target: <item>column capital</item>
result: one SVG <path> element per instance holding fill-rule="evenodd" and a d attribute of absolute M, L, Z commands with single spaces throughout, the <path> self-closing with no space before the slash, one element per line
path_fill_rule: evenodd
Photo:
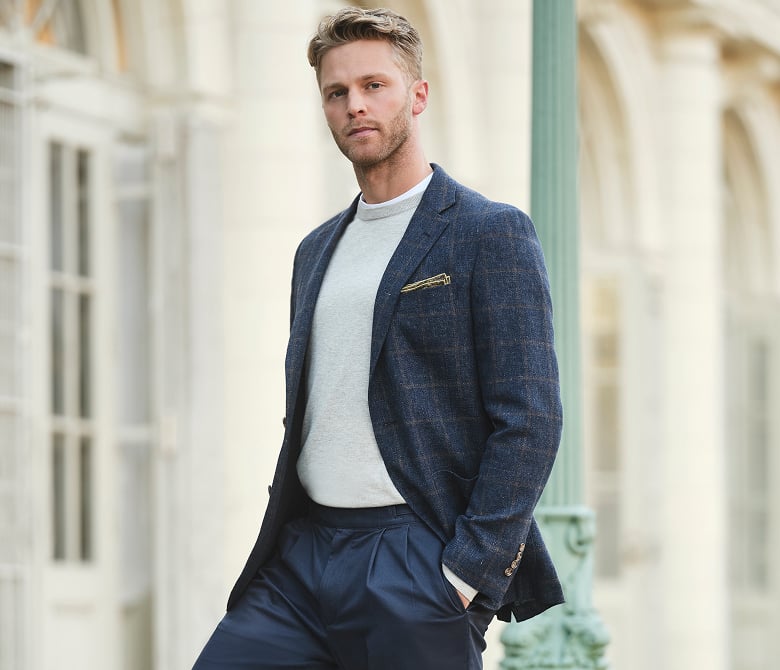
<path fill-rule="evenodd" d="M 659 38 L 660 52 L 667 60 L 683 60 L 691 62 L 707 63 L 716 64 L 720 58 L 722 49 L 721 36 L 717 28 L 707 21 L 707 17 L 700 11 L 687 8 L 686 9 L 665 11 L 659 13 L 656 18 L 656 24 L 659 29 Z"/>
<path fill-rule="evenodd" d="M 739 93 L 765 86 L 772 86 L 780 84 L 780 54 L 769 51 L 756 42 L 728 42 L 724 48 L 724 61 L 726 78 L 732 85 L 729 92 L 739 97 Z"/>
<path fill-rule="evenodd" d="M 618 15 L 624 6 L 624 0 L 578 0 L 577 5 L 577 11 L 578 21 L 582 24 L 591 25 L 603 22 L 608 22 Z"/>

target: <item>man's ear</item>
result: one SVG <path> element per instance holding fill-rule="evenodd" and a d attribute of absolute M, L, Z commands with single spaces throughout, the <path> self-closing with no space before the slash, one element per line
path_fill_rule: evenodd
<path fill-rule="evenodd" d="M 428 82 L 425 80 L 417 80 L 412 86 L 413 103 L 412 110 L 413 115 L 418 115 L 426 109 L 428 98 Z"/>

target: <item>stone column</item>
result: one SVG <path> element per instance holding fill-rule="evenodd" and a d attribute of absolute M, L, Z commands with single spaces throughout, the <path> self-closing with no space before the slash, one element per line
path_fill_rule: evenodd
<path fill-rule="evenodd" d="M 233 72 L 231 57 L 232 6 L 215 0 L 183 0 L 179 16 L 161 14 L 167 3 L 155 3 L 166 32 L 181 48 L 181 61 L 166 74 L 176 81 L 160 82 L 152 122 L 154 209 L 153 273 L 154 384 L 159 446 L 154 468 L 155 553 L 154 624 L 154 668 L 189 668 L 224 611 L 229 581 L 219 567 L 225 556 L 228 488 L 225 459 L 224 295 L 225 235 L 225 138 L 232 118 Z"/>
<path fill-rule="evenodd" d="M 675 670 L 698 667 L 716 670 L 728 668 L 727 515 L 728 492 L 725 479 L 723 315 L 721 280 L 721 174 L 722 170 L 720 48 L 714 36 L 689 22 L 683 14 L 667 21 L 661 46 L 662 67 L 658 93 L 661 97 L 659 135 L 662 177 L 661 192 L 665 250 L 663 316 L 664 399 L 663 446 L 657 455 L 662 461 L 663 481 L 661 511 L 664 534 L 661 550 L 662 639 L 669 656 L 658 660 L 658 667 Z"/>
<path fill-rule="evenodd" d="M 564 585 L 567 602 L 528 622 L 508 625 L 501 637 L 507 652 L 500 666 L 505 670 L 563 669 L 586 670 L 607 667 L 602 653 L 610 638 L 591 604 L 594 514 L 582 504 L 582 452 L 579 309 L 577 146 L 576 132 L 577 110 L 576 76 L 577 32 L 574 0 L 537 0 L 533 7 L 533 52 L 531 208 L 544 250 L 551 283 L 565 420 L 562 443 L 552 476 L 536 514 Z"/>

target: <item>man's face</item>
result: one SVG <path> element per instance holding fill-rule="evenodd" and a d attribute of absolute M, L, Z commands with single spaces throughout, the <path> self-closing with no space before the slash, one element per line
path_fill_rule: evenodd
<path fill-rule="evenodd" d="M 380 40 L 361 40 L 333 48 L 324 55 L 320 68 L 320 88 L 326 120 L 336 143 L 344 155 L 357 167 L 368 168 L 383 162 L 403 146 L 412 132 L 414 97 L 408 75 L 399 67 L 390 44 Z"/>

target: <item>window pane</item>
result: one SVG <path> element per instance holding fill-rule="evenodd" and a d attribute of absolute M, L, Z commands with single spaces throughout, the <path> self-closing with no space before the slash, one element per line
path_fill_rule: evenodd
<path fill-rule="evenodd" d="M 753 342 L 750 348 L 749 384 L 748 425 L 748 459 L 749 485 L 752 495 L 759 498 L 762 505 L 768 505 L 767 494 L 769 486 L 768 421 L 768 347 L 764 341 L 759 340 Z"/>
<path fill-rule="evenodd" d="M 15 367 L 17 358 L 15 354 L 16 346 L 14 327 L 16 320 L 16 298 L 18 289 L 16 279 L 16 261 L 0 258 L 0 396 L 11 396 L 15 394 Z"/>
<path fill-rule="evenodd" d="M 79 483 L 80 491 L 80 558 L 85 561 L 93 559 L 92 506 L 92 456 L 91 439 L 82 437 L 80 445 L 80 469 L 79 473 L 80 479 Z"/>
<path fill-rule="evenodd" d="M 618 390 L 614 384 L 603 383 L 596 390 L 596 439 L 595 450 L 597 471 L 603 472 L 616 473 L 620 467 L 619 454 L 618 425 L 619 407 Z"/>
<path fill-rule="evenodd" d="M 0 413 L 0 449 L 0 486 L 6 483 L 13 482 L 19 475 L 17 468 L 17 461 L 16 438 L 14 433 L 15 421 L 15 415 L 7 413 Z"/>
<path fill-rule="evenodd" d="M 19 529 L 18 511 L 19 504 L 15 487 L 21 475 L 18 460 L 19 456 L 14 431 L 15 417 L 10 414 L 0 413 L 0 564 L 12 564 L 17 561 L 20 550 L 18 534 Z"/>
<path fill-rule="evenodd" d="M 147 441 L 131 442 L 120 444 L 120 498 L 119 502 L 120 520 L 120 564 L 123 577 L 121 588 L 123 602 L 135 602 L 151 589 L 152 581 L 152 523 L 151 446 Z"/>
<path fill-rule="evenodd" d="M 615 276 L 604 275 L 590 278 L 584 283 L 583 304 L 583 321 L 586 340 L 585 378 L 586 387 L 590 389 L 586 420 L 587 429 L 586 446 L 592 468 L 589 474 L 593 506 L 596 510 L 598 534 L 595 545 L 594 568 L 598 577 L 612 579 L 619 577 L 621 568 L 620 546 L 621 540 L 619 519 L 621 496 L 621 459 L 620 420 L 621 404 L 620 371 L 621 361 L 619 279 Z"/>
<path fill-rule="evenodd" d="M 53 541 L 53 559 L 63 561 L 66 557 L 67 530 L 66 523 L 67 514 L 66 503 L 66 460 L 64 436 L 57 434 L 53 435 L 52 453 L 52 519 Z"/>
<path fill-rule="evenodd" d="M 0 87 L 8 89 L 14 89 L 15 87 L 14 66 L 6 62 L 0 62 Z"/>
<path fill-rule="evenodd" d="M 127 425 L 144 424 L 150 422 L 150 377 L 149 360 L 150 356 L 149 291 L 148 274 L 149 276 L 147 205 L 145 200 L 120 200 L 119 207 L 120 231 L 118 290 L 119 294 L 119 332 L 121 357 L 120 364 L 120 420 Z"/>
<path fill-rule="evenodd" d="M 769 451 L 769 413 L 768 386 L 769 348 L 765 340 L 759 339 L 751 343 L 749 354 L 750 358 L 749 371 L 748 441 L 747 457 L 748 489 L 746 493 L 750 514 L 748 521 L 748 545 L 750 549 L 750 584 L 757 589 L 764 589 L 768 584 L 769 534 L 770 530 L 769 519 L 770 502 L 769 497 L 770 458 Z"/>
<path fill-rule="evenodd" d="M 115 171 L 114 176 L 118 191 L 121 197 L 122 192 L 129 188 L 144 187 L 148 185 L 149 177 L 149 165 L 148 148 L 141 144 L 123 144 L 115 164 Z"/>
<path fill-rule="evenodd" d="M 89 254 L 90 234 L 90 216 L 89 201 L 90 191 L 89 154 L 84 151 L 78 151 L 77 166 L 78 194 L 77 198 L 78 242 L 78 271 L 81 276 L 89 276 L 91 259 Z"/>
<path fill-rule="evenodd" d="M 13 242 L 17 240 L 16 211 L 16 187 L 18 172 L 16 168 L 18 132 L 17 127 L 17 110 L 16 106 L 0 100 L 0 241 Z M 8 88 L 13 86 L 13 67 L 0 62 L 0 88 Z"/>
<path fill-rule="evenodd" d="M 52 412 L 56 415 L 63 415 L 65 410 L 64 400 L 65 388 L 65 363 L 64 348 L 65 344 L 64 329 L 64 320 L 65 302 L 63 290 L 58 289 L 52 289 L 51 296 L 51 374 Z"/>
<path fill-rule="evenodd" d="M 10 259 L 0 257 L 0 323 L 14 322 L 16 315 L 15 310 L 17 290 L 16 273 L 16 262 Z"/>
<path fill-rule="evenodd" d="M 750 561 L 750 569 L 749 580 L 752 587 L 758 590 L 762 590 L 767 587 L 769 582 L 768 563 L 768 537 L 769 533 L 768 514 L 767 509 L 753 510 L 748 521 L 747 533 L 749 545 L 751 549 L 749 553 Z"/>
<path fill-rule="evenodd" d="M 620 572 L 619 551 L 619 511 L 616 497 L 610 500 L 606 495 L 596 506 L 597 520 L 597 537 L 594 548 L 595 571 L 598 577 L 613 578 L 618 577 Z"/>
<path fill-rule="evenodd" d="M 78 336 L 79 346 L 79 378 L 78 382 L 80 417 L 85 418 L 91 417 L 91 341 L 90 337 L 91 317 L 91 301 L 88 295 L 81 294 L 78 301 L 79 307 L 78 324 L 79 332 Z"/>
<path fill-rule="evenodd" d="M 8 173 L 11 168 L 5 164 L 5 157 L 2 157 L 0 165 L 0 241 L 7 242 L 15 242 L 17 237 L 15 228 L 14 193 L 14 184 Z M 10 148 L 0 137 L 0 156 L 9 152 Z M 3 119 L 3 109 L 0 105 L 0 126 L 2 125 Z"/>
<path fill-rule="evenodd" d="M 13 326 L 8 323 L 4 323 L 0 322 L 0 396 L 13 396 L 17 394 L 16 381 L 16 358 L 15 354 L 16 342 L 16 338 Z"/>
<path fill-rule="evenodd" d="M 57 45 L 87 56 L 87 47 L 85 31 L 80 2 L 69 1 L 57 3 L 49 24 L 50 31 L 53 35 L 53 41 Z"/>
<path fill-rule="evenodd" d="M 51 268 L 56 271 L 64 271 L 64 220 L 63 213 L 64 205 L 63 182 L 63 146 L 57 143 L 50 143 L 50 150 L 50 256 Z"/>
<path fill-rule="evenodd" d="M 618 363 L 618 333 L 615 331 L 609 331 L 598 335 L 594 337 L 593 356 L 594 354 L 594 364 L 604 368 L 614 368 Z"/>

